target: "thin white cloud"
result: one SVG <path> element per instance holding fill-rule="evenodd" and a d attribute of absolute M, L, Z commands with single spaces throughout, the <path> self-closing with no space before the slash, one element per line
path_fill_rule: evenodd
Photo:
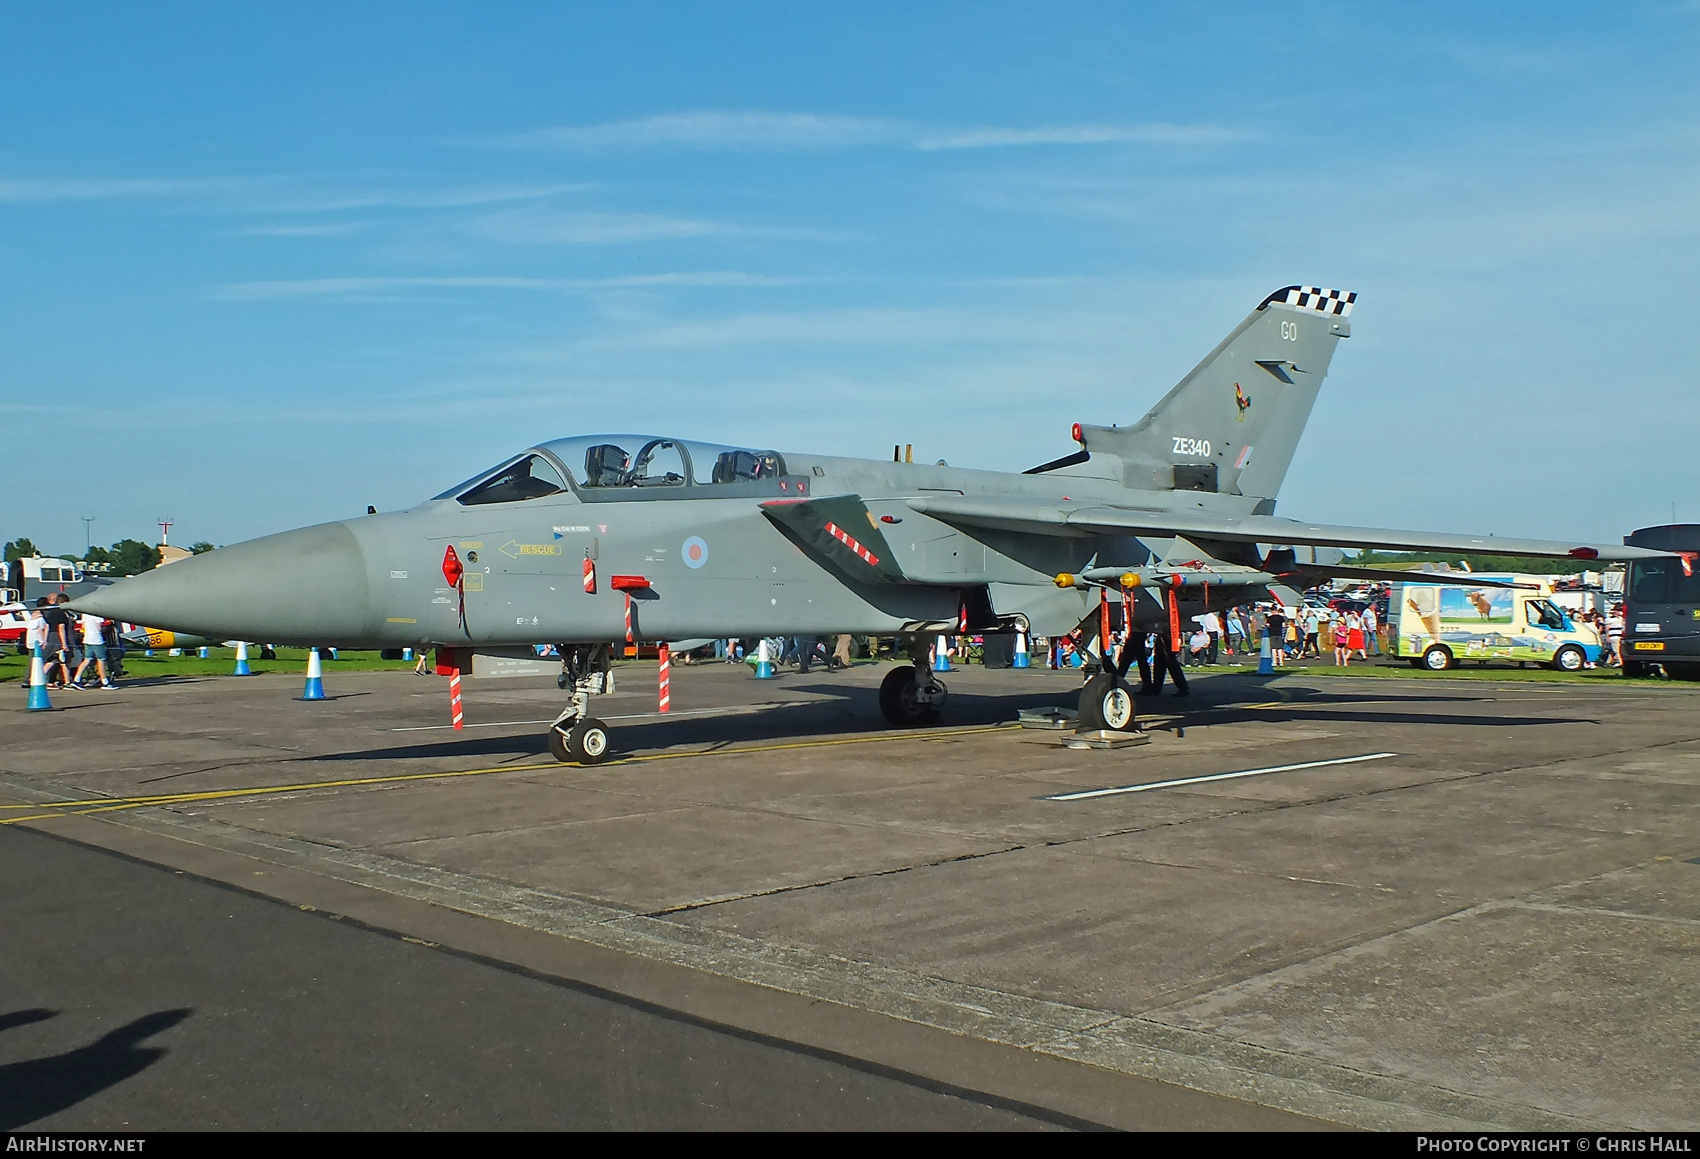
<path fill-rule="evenodd" d="M 801 284 L 818 279 L 762 275 L 733 271 L 705 271 L 631 275 L 592 279 L 499 276 L 397 276 L 347 277 L 243 282 L 220 287 L 217 297 L 234 300 L 252 300 L 334 296 L 364 296 L 406 289 L 491 289 L 520 291 L 575 292 L 648 287 L 763 287 Z"/>
<path fill-rule="evenodd" d="M 308 237 L 339 236 L 353 233 L 363 228 L 365 223 L 355 222 L 342 222 L 340 223 L 312 223 L 257 226 L 239 231 L 241 236 Z"/>
<path fill-rule="evenodd" d="M 931 308 L 912 309 L 844 308 L 802 312 L 749 313 L 674 323 L 599 336 L 575 344 L 573 349 L 691 349 L 801 344 L 920 345 L 961 342 L 996 344 L 1078 341 L 1106 322 L 1077 312 L 1060 315 L 1039 315 L 1006 310 Z"/>
<path fill-rule="evenodd" d="M 451 209 L 509 202 L 530 201 L 588 188 L 581 183 L 451 186 L 434 188 L 420 185 L 374 183 L 368 186 L 327 184 L 323 187 L 306 189 L 298 193 L 284 193 L 276 203 L 264 206 L 274 211 L 305 213 L 374 208 L 423 209 Z"/>
<path fill-rule="evenodd" d="M 873 118 L 756 112 L 740 113 L 700 111 L 659 115 L 596 125 L 556 127 L 500 136 L 481 143 L 503 147 L 552 150 L 593 150 L 671 146 L 704 149 L 827 149 L 900 141 L 906 134 L 904 123 Z"/>
<path fill-rule="evenodd" d="M 494 137 L 475 143 L 502 148 L 591 151 L 671 147 L 705 150 L 825 150 L 878 146 L 929 151 L 986 148 L 1128 144 L 1160 146 L 1202 146 L 1228 144 L 1255 136 L 1246 130 L 1206 124 L 1139 123 L 951 128 L 893 119 L 761 112 L 737 113 L 700 111 L 662 115 L 593 125 L 556 127 Z"/>
<path fill-rule="evenodd" d="M 1227 144 L 1249 139 L 1255 135 L 1247 131 L 1212 125 L 1189 125 L 1152 123 L 1128 125 L 1081 125 L 1032 128 L 982 128 L 923 137 L 913 142 L 913 147 L 923 150 L 943 150 L 1057 145 L 1132 144 L 1198 146 Z"/>
<path fill-rule="evenodd" d="M 446 209 L 538 199 L 588 188 L 585 184 L 541 183 L 433 186 L 414 178 L 372 179 L 357 176 L 304 174 L 300 175 L 224 176 L 189 178 L 140 177 L 42 178 L 0 178 L 0 203 L 39 203 L 100 200 L 171 200 L 221 204 L 230 209 L 280 213 L 309 213 L 368 208 Z"/>
<path fill-rule="evenodd" d="M 714 236 L 727 236 L 800 240 L 839 240 L 843 235 L 820 231 L 774 226 L 753 225 L 655 214 L 557 213 L 517 210 L 491 214 L 470 225 L 472 232 L 491 240 L 516 244 L 611 244 L 670 240 Z"/>
<path fill-rule="evenodd" d="M 22 203 L 79 200 L 124 199 L 197 196 L 231 191 L 236 183 L 229 179 L 195 179 L 99 177 L 90 178 L 0 179 L 0 202 Z"/>

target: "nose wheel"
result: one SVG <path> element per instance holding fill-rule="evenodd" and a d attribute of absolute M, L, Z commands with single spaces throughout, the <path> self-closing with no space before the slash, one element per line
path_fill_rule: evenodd
<path fill-rule="evenodd" d="M 598 719 L 586 717 L 570 723 L 566 722 L 549 730 L 547 737 L 550 752 L 559 762 L 589 765 L 601 763 L 608 755 L 611 745 L 607 726 Z"/>

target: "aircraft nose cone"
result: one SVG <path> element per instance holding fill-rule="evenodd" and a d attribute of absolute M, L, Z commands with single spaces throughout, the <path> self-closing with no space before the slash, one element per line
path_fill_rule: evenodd
<path fill-rule="evenodd" d="M 113 619 L 210 637 L 293 644 L 354 644 L 367 634 L 370 607 L 367 559 L 357 538 L 344 523 L 328 523 L 240 543 L 122 580 L 76 599 L 70 607 Z"/>

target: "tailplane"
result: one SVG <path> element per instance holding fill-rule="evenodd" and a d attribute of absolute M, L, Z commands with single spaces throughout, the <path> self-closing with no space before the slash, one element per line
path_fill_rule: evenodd
<path fill-rule="evenodd" d="M 1338 341 L 1350 335 L 1349 319 L 1357 294 L 1293 285 L 1273 293 L 1136 424 L 1126 428 L 1083 426 L 1079 437 L 1085 449 L 1122 458 L 1128 487 L 1208 491 L 1274 499 L 1289 467 Z"/>

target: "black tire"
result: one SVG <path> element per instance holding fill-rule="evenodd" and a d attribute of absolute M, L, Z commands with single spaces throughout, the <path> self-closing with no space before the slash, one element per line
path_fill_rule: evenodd
<path fill-rule="evenodd" d="M 1621 668 L 1621 676 L 1628 678 L 1640 678 L 1648 675 L 1647 667 L 1644 662 L 1633 660 L 1623 660 Z"/>
<path fill-rule="evenodd" d="M 1449 649 L 1443 645 L 1432 645 L 1424 651 L 1421 657 L 1422 667 L 1429 671 L 1443 671 L 1455 666 L 1456 662 L 1453 655 Z"/>
<path fill-rule="evenodd" d="M 571 763 L 574 759 L 568 747 L 568 737 L 559 727 L 551 727 L 547 734 L 547 742 L 550 753 L 559 763 Z"/>
<path fill-rule="evenodd" d="M 567 748 L 573 760 L 585 765 L 599 764 L 608 757 L 611 747 L 607 725 L 594 718 L 584 717 L 574 726 L 567 738 Z"/>
<path fill-rule="evenodd" d="M 1582 649 L 1573 645 L 1567 645 L 1559 649 L 1555 654 L 1551 666 L 1553 670 L 1565 672 L 1577 672 L 1583 670 L 1586 662 L 1586 657 Z"/>
<path fill-rule="evenodd" d="M 1101 673 L 1091 678 L 1083 687 L 1079 699 L 1079 730 L 1138 731 L 1135 707 L 1132 692 L 1123 681 L 1109 673 Z"/>
<path fill-rule="evenodd" d="M 879 704 L 883 716 L 894 726 L 909 728 L 925 726 L 936 722 L 940 716 L 940 707 L 936 704 L 921 703 L 917 698 L 919 672 L 912 665 L 900 665 L 889 672 L 882 682 L 879 693 Z"/>
<path fill-rule="evenodd" d="M 1675 665 L 1667 663 L 1664 667 L 1667 675 L 1674 680 L 1689 682 L 1700 681 L 1700 666 L 1683 664 Z"/>

